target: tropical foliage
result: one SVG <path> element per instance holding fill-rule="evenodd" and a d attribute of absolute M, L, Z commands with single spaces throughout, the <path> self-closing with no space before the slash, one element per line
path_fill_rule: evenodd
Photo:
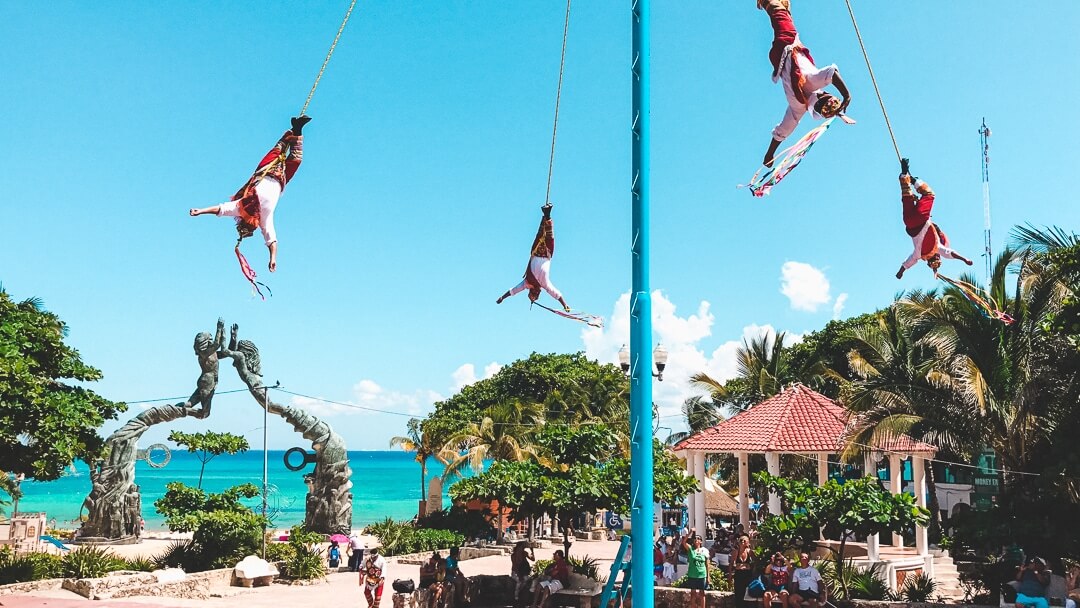
<path fill-rule="evenodd" d="M 241 498 L 252 498 L 259 495 L 259 489 L 253 484 L 243 484 L 229 488 L 220 494 L 208 493 L 200 489 L 191 487 L 179 482 L 172 482 L 166 485 L 166 494 L 153 505 L 164 518 L 171 531 L 193 533 L 190 545 L 173 549 L 179 555 L 175 562 L 189 572 L 231 566 L 240 561 L 244 556 L 257 553 L 261 546 L 266 520 L 241 503 Z"/>
<path fill-rule="evenodd" d="M 399 522 L 387 517 L 384 521 L 373 524 L 367 527 L 363 533 L 373 535 L 378 539 L 383 555 L 390 556 L 439 550 L 445 550 L 464 544 L 465 537 L 458 533 L 446 530 L 423 528 L 416 528 L 409 522 Z"/>
<path fill-rule="evenodd" d="M 230 433 L 219 433 L 211 431 L 196 433 L 186 433 L 179 431 L 173 431 L 168 435 L 168 440 L 186 448 L 189 453 L 195 453 L 201 464 L 197 488 L 201 488 L 203 478 L 206 465 L 212 459 L 222 454 L 235 454 L 245 452 L 251 448 L 246 438 Z"/>
<path fill-rule="evenodd" d="M 103 440 L 96 431 L 102 424 L 126 410 L 126 404 L 109 401 L 86 388 L 87 384 L 101 379 L 103 373 L 83 362 L 78 352 L 64 343 L 68 327 L 58 316 L 44 309 L 40 300 L 31 298 L 17 303 L 0 286 L 0 479 L 19 474 L 42 481 L 57 479 L 75 459 L 94 459 L 103 447 Z M 15 488 L 6 482 L 0 489 L 10 494 Z"/>

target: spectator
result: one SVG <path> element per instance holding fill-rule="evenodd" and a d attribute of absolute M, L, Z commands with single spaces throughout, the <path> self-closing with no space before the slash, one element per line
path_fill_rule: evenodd
<path fill-rule="evenodd" d="M 1066 600 L 1065 604 L 1066 608 L 1077 608 L 1080 601 L 1080 564 L 1073 563 L 1067 570 L 1066 583 Z"/>
<path fill-rule="evenodd" d="M 1016 579 L 1019 583 L 1015 602 L 1016 608 L 1027 606 L 1035 608 L 1050 608 L 1046 596 L 1046 590 L 1050 582 L 1050 575 L 1046 568 L 1045 561 L 1037 557 L 1033 557 L 1026 560 L 1025 565 L 1018 569 Z"/>
<path fill-rule="evenodd" d="M 459 565 L 459 561 L 460 547 L 454 547 L 450 549 L 449 554 L 446 560 L 446 579 L 448 584 L 452 586 L 455 603 L 465 604 L 469 602 L 468 593 L 469 580 L 461 573 Z"/>
<path fill-rule="evenodd" d="M 732 551 L 731 538 L 725 530 L 719 529 L 710 551 L 711 558 L 717 566 L 726 570 L 730 562 L 730 554 Z"/>
<path fill-rule="evenodd" d="M 654 581 L 656 585 L 663 586 L 668 582 L 664 579 L 664 572 L 665 556 L 663 539 L 658 539 L 654 545 L 653 559 Z"/>
<path fill-rule="evenodd" d="M 799 567 L 794 570 L 791 576 L 790 594 L 788 604 L 789 608 L 802 608 L 805 601 L 807 608 L 818 608 L 824 597 L 823 580 L 818 570 L 810 565 L 809 556 L 806 552 L 800 554 Z"/>
<path fill-rule="evenodd" d="M 419 581 L 418 589 L 428 589 L 428 603 L 422 608 L 435 608 L 441 598 L 441 584 L 445 578 L 445 565 L 439 552 L 435 550 L 428 561 L 420 566 Z"/>
<path fill-rule="evenodd" d="M 531 566 L 530 561 L 535 561 L 535 554 L 531 547 L 529 547 L 529 553 L 526 552 L 526 541 L 519 541 L 515 546 L 511 554 L 511 577 L 514 582 L 514 601 L 516 606 L 519 599 L 521 591 L 526 587 L 531 573 Z"/>
<path fill-rule="evenodd" d="M 329 568 L 336 570 L 339 566 L 340 560 L 340 551 L 338 541 L 331 541 L 328 551 L 328 562 Z"/>
<path fill-rule="evenodd" d="M 776 552 L 764 569 L 767 581 L 765 593 L 762 598 L 762 608 L 770 608 L 773 600 L 778 598 L 782 608 L 788 608 L 789 592 L 787 588 L 789 581 L 789 571 L 786 559 L 781 552 Z"/>
<path fill-rule="evenodd" d="M 734 597 L 738 605 L 745 608 L 752 603 L 744 602 L 746 588 L 753 577 L 753 555 L 750 549 L 750 537 L 744 534 L 740 536 L 738 542 L 729 559 L 729 575 L 733 582 Z"/>
<path fill-rule="evenodd" d="M 667 540 L 663 570 L 663 578 L 670 583 L 676 579 L 676 574 L 679 561 L 679 546 L 677 542 L 673 537 L 669 536 Z"/>
<path fill-rule="evenodd" d="M 555 550 L 554 555 L 554 560 L 537 582 L 532 607 L 537 608 L 546 604 L 551 595 L 565 588 L 569 582 L 569 565 L 562 550 Z"/>
<path fill-rule="evenodd" d="M 703 539 L 694 532 L 693 535 L 684 541 L 683 547 L 687 552 L 688 567 L 687 574 L 687 580 L 684 587 L 690 590 L 690 608 L 705 608 L 705 591 L 707 587 L 709 564 L 709 552 L 703 546 Z"/>
<path fill-rule="evenodd" d="M 349 543 L 346 549 L 348 560 L 348 565 L 350 572 L 358 572 L 363 562 L 365 549 L 365 545 L 356 532 L 352 532 L 349 537 Z"/>

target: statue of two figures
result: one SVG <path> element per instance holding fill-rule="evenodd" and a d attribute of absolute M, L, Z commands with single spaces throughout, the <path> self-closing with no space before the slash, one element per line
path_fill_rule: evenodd
<path fill-rule="evenodd" d="M 344 440 L 325 423 L 300 408 L 276 404 L 270 398 L 262 379 L 258 349 L 252 341 L 237 339 L 238 327 L 234 324 L 231 328 L 229 344 L 224 343 L 224 321 L 219 318 L 214 336 L 203 331 L 195 336 L 194 349 L 200 368 L 195 390 L 186 402 L 156 406 L 140 413 L 108 438 L 103 456 L 91 466 L 92 490 L 82 505 L 87 514 L 76 541 L 115 544 L 137 542 L 143 525 L 139 487 L 134 482 L 136 460 L 140 455 L 136 444 L 149 427 L 187 417 L 205 419 L 210 415 L 213 397 L 219 378 L 219 363 L 222 358 L 230 359 L 255 400 L 270 413 L 281 416 L 307 439 L 311 440 L 315 456 L 315 471 L 311 473 L 306 508 L 305 526 L 312 530 L 327 533 L 347 533 L 351 527 L 352 496 L 349 464 Z"/>

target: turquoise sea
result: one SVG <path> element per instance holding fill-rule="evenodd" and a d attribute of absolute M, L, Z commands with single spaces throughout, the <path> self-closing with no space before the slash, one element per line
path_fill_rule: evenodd
<path fill-rule="evenodd" d="M 353 485 L 353 527 L 359 528 L 387 517 L 407 520 L 416 515 L 420 493 L 420 466 L 411 454 L 401 451 L 349 451 Z M 46 512 L 50 519 L 55 518 L 58 527 L 77 527 L 80 508 L 91 487 L 87 465 L 79 462 L 66 476 L 51 482 L 22 482 L 23 497 L 18 506 L 20 512 Z M 163 468 L 152 468 L 143 461 L 136 462 L 136 482 L 141 488 L 143 516 L 148 530 L 166 530 L 163 518 L 154 510 L 153 503 L 164 495 L 167 483 L 178 480 L 194 487 L 198 481 L 200 463 L 194 454 L 174 450 L 170 462 Z M 275 528 L 285 528 L 303 522 L 306 490 L 302 474 L 312 471 L 314 464 L 297 473 L 286 469 L 283 462 L 284 450 L 269 450 L 268 455 L 268 478 L 271 488 L 268 503 Z M 219 492 L 232 485 L 249 482 L 262 487 L 263 454 L 259 449 L 242 454 L 217 456 L 207 464 L 202 486 L 208 492 Z M 433 459 L 428 462 L 428 480 L 444 471 L 442 465 Z M 246 502 L 258 512 L 261 508 L 261 497 Z M 444 495 L 444 504 L 448 506 L 450 500 Z M 292 462 L 300 460 L 295 454 Z"/>

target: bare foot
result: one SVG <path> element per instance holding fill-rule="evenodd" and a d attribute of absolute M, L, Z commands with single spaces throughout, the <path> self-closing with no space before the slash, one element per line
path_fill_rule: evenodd
<path fill-rule="evenodd" d="M 200 215 L 199 210 L 192 207 L 189 211 L 189 215 L 193 217 L 196 216 Z"/>

